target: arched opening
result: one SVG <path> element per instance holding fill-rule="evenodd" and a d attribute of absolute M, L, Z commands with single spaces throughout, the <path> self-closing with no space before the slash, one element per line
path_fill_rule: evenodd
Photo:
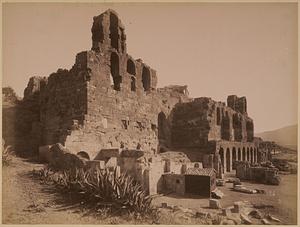
<path fill-rule="evenodd" d="M 230 150 L 228 147 L 226 150 L 226 171 L 229 172 L 231 171 L 231 165 L 230 154 Z"/>
<path fill-rule="evenodd" d="M 77 153 L 77 157 L 78 156 L 85 159 L 90 160 L 90 158 L 87 152 L 83 151 L 81 151 Z"/>
<path fill-rule="evenodd" d="M 241 157 L 242 159 L 241 154 L 241 150 L 242 149 L 238 148 L 238 159 L 239 161 L 242 160 Z"/>
<path fill-rule="evenodd" d="M 167 122 L 166 115 L 162 112 L 160 112 L 158 116 L 158 139 L 161 140 L 165 140 L 166 138 L 166 134 Z"/>
<path fill-rule="evenodd" d="M 237 158 L 237 152 L 235 147 L 233 147 L 232 152 L 232 168 L 235 169 Z"/>
<path fill-rule="evenodd" d="M 220 109 L 221 108 L 217 107 L 217 125 L 220 125 L 221 123 L 221 114 Z"/>
<path fill-rule="evenodd" d="M 136 91 L 136 80 L 134 76 L 132 76 L 131 79 L 131 91 Z"/>
<path fill-rule="evenodd" d="M 221 138 L 225 140 L 229 140 L 230 138 L 230 121 L 229 116 L 227 110 L 226 113 L 222 120 L 221 127 Z"/>
<path fill-rule="evenodd" d="M 253 149 L 251 146 L 250 151 L 250 159 L 251 163 L 254 163 L 254 156 Z"/>
<path fill-rule="evenodd" d="M 118 26 L 118 19 L 116 15 L 112 13 L 110 15 L 110 27 L 109 25 L 110 32 L 111 46 L 116 49 L 118 50 L 119 42 L 118 44 L 119 39 Z"/>
<path fill-rule="evenodd" d="M 113 87 L 115 90 L 120 91 L 121 76 L 119 74 L 119 58 L 117 54 L 113 52 L 111 55 L 110 63 L 111 73 L 113 83 Z"/>
<path fill-rule="evenodd" d="M 142 82 L 144 90 L 145 91 L 149 91 L 150 89 L 150 71 L 147 67 L 143 67 L 142 76 Z"/>
<path fill-rule="evenodd" d="M 219 151 L 219 153 L 221 161 L 222 168 L 223 174 L 225 170 L 224 168 L 225 164 L 224 159 L 225 161 L 224 156 L 224 149 L 221 147 Z"/>
<path fill-rule="evenodd" d="M 134 62 L 130 59 L 128 59 L 127 62 L 127 72 L 132 75 L 136 75 L 136 68 Z"/>
<path fill-rule="evenodd" d="M 242 153 L 243 159 L 241 160 L 246 161 L 246 154 L 245 147 L 243 147 Z"/>
<path fill-rule="evenodd" d="M 257 163 L 257 151 L 255 147 L 254 150 L 254 163 Z"/>
<path fill-rule="evenodd" d="M 247 157 L 247 161 L 250 161 L 250 156 L 249 147 L 247 147 L 247 155 L 246 153 Z"/>

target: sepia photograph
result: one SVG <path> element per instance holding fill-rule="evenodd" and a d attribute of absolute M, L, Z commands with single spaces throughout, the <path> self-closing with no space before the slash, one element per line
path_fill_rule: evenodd
<path fill-rule="evenodd" d="M 298 225 L 298 61 L 298 2 L 92 2 L 2 2 L 2 182 L 2 224 L 159 225 Z"/>

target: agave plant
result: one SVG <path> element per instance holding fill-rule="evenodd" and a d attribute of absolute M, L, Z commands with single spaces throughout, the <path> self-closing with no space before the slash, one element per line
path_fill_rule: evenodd
<path fill-rule="evenodd" d="M 74 193 L 85 199 L 85 203 L 93 204 L 97 207 L 100 207 L 104 205 L 110 204 L 111 207 L 118 209 L 126 208 L 128 211 L 138 213 L 142 215 L 150 213 L 152 210 L 151 204 L 152 198 L 146 195 L 145 191 L 143 191 L 141 186 L 137 183 L 131 177 L 126 174 L 122 174 L 119 176 L 116 169 L 112 172 L 107 169 L 103 170 L 97 170 L 92 172 L 82 169 L 74 169 L 65 171 L 55 180 L 55 184 L 64 191 Z"/>
<path fill-rule="evenodd" d="M 5 142 L 2 138 L 2 164 L 5 166 L 9 165 L 9 164 L 11 161 L 11 155 L 14 153 L 11 146 L 9 145 L 5 145 Z"/>

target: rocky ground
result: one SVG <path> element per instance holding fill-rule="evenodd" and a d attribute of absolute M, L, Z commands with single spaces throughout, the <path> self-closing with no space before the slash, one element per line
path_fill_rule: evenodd
<path fill-rule="evenodd" d="M 156 196 L 153 203 L 158 207 L 158 216 L 157 220 L 149 220 L 139 219 L 129 216 L 123 217 L 108 215 L 104 213 L 91 212 L 80 205 L 80 203 L 75 203 L 65 196 L 55 193 L 51 186 L 42 184 L 37 180 L 33 178 L 31 173 L 33 169 L 41 169 L 43 165 L 33 161 L 14 157 L 9 166 L 4 166 L 2 172 L 3 176 L 2 180 L 3 184 L 2 197 L 3 198 L 2 221 L 5 224 L 238 224 L 245 223 L 249 221 L 253 224 L 263 224 L 262 220 L 265 216 L 266 224 L 296 224 L 297 204 L 296 205 L 297 183 L 297 175 L 282 175 L 282 182 L 280 186 L 273 186 L 260 184 L 244 183 L 245 186 L 254 188 L 264 189 L 267 194 L 247 194 L 231 191 L 232 183 L 228 183 L 224 186 L 218 188 L 226 195 L 219 200 L 222 207 L 228 209 L 208 209 L 208 199 L 192 197 L 180 198 L 176 197 L 176 195 Z M 232 213 L 233 203 L 237 201 L 245 201 L 242 206 L 243 211 L 239 213 Z M 267 218 L 266 214 L 270 214 L 281 221 L 281 223 Z M 259 212 L 253 214 L 248 217 L 248 213 L 254 210 Z M 257 206 L 265 205 L 265 208 L 254 208 L 253 204 Z M 246 214 L 245 221 L 240 214 Z M 262 218 L 253 217 L 261 214 Z"/>

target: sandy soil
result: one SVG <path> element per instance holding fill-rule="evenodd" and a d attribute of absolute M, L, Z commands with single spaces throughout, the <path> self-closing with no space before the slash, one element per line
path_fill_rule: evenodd
<path fill-rule="evenodd" d="M 96 213 L 92 213 L 88 210 L 85 210 L 77 204 L 71 203 L 68 198 L 64 198 L 60 195 L 55 193 L 49 185 L 40 184 L 40 182 L 32 178 L 30 172 L 34 169 L 39 169 L 43 167 L 43 165 L 27 161 L 27 160 L 15 157 L 9 167 L 3 167 L 2 199 L 2 223 L 5 224 L 120 224 L 141 224 L 142 221 L 136 220 L 134 218 L 122 219 L 118 217 L 109 217 Z"/>

